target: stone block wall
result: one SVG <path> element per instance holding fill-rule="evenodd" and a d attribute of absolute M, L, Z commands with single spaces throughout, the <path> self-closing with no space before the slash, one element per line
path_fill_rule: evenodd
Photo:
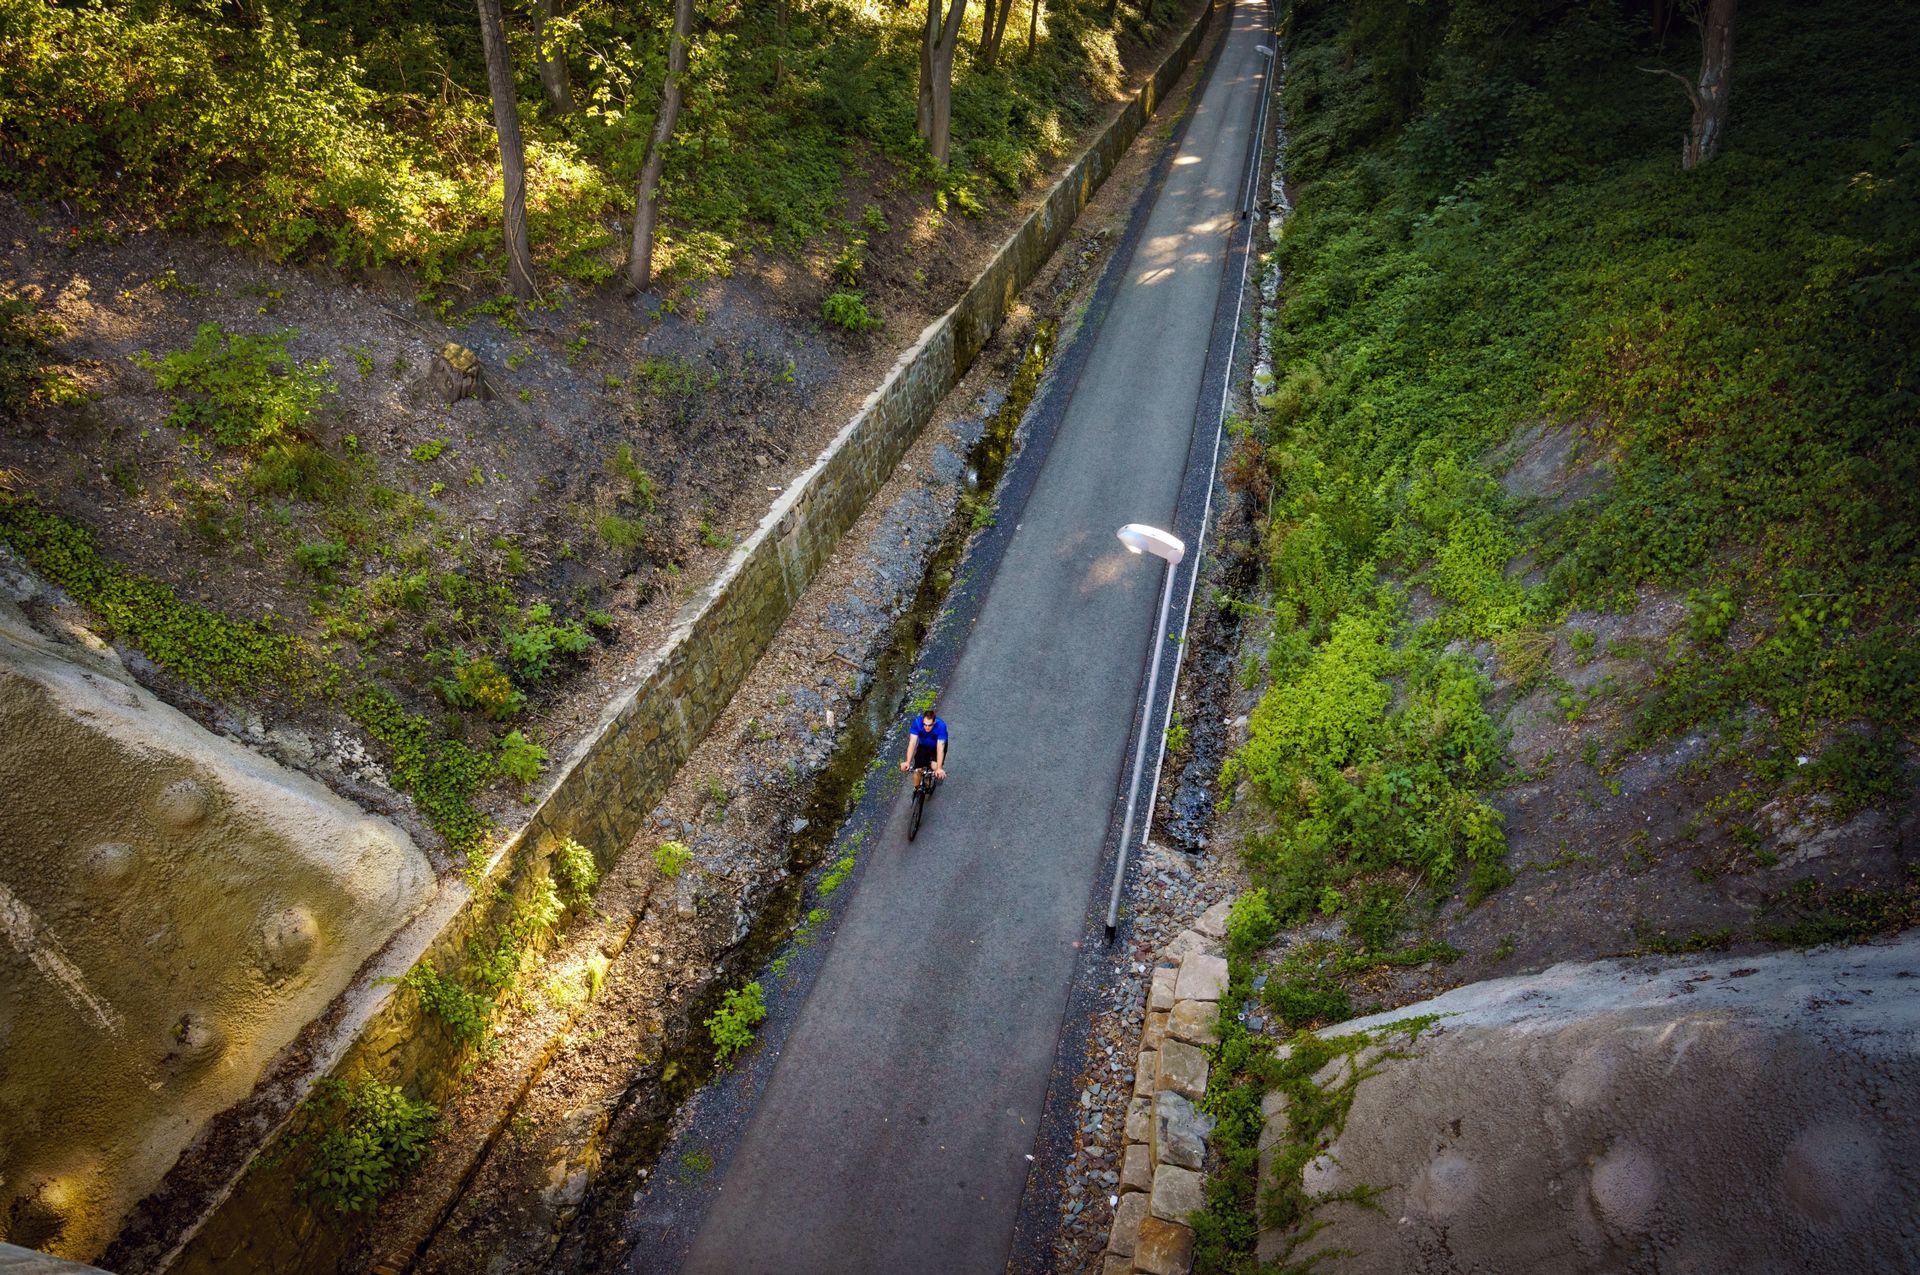
<path fill-rule="evenodd" d="M 1228 904 L 1214 906 L 1170 945 L 1152 975 L 1126 1126 L 1117 1201 L 1101 1275 L 1186 1275 L 1193 1267 L 1194 1234 L 1186 1219 L 1205 1204 L 1204 1155 L 1214 1121 L 1198 1109 L 1208 1082 L 1207 1048 L 1217 1043 L 1218 1004 L 1228 982 L 1227 963 L 1220 946 Z"/>
<path fill-rule="evenodd" d="M 713 582 L 688 605 L 667 641 L 646 656 L 632 682 L 558 768 L 533 817 L 493 856 L 478 897 L 413 941 L 401 958 L 457 969 L 465 942 L 546 875 L 552 852 L 564 839 L 578 840 L 607 866 L 630 844 L 682 765 L 740 686 L 814 575 L 1015 303 L 1018 293 L 1040 270 L 1191 59 L 1213 19 L 1210 4 L 1169 56 L 1006 243 L 953 309 L 928 326 L 814 463 L 791 484 Z M 162 1239 L 138 1250 L 120 1249 L 130 1268 L 200 1272 L 236 1268 L 267 1272 L 325 1269 L 345 1237 L 294 1203 L 292 1165 L 259 1156 L 178 1253 L 162 1253 Z M 316 1074 L 373 1075 L 439 1101 L 458 1083 L 459 1052 L 413 997 L 385 986 L 361 1027 L 316 1056 Z"/>

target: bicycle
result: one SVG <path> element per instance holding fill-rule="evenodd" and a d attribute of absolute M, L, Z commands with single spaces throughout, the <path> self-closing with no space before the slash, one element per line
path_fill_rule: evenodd
<path fill-rule="evenodd" d="M 913 783 L 910 800 L 910 810 L 907 837 L 909 842 L 914 840 L 922 821 L 925 805 L 938 783 L 931 766 L 916 766 L 911 770 Z"/>

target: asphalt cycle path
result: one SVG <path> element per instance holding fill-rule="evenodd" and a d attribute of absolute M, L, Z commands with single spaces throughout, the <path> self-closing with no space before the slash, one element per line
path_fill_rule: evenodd
<path fill-rule="evenodd" d="M 1125 777 L 1129 706 L 1137 706 L 1162 578 L 1158 560 L 1129 556 L 1113 533 L 1129 521 L 1170 526 L 1186 463 L 1229 242 L 1250 152 L 1269 27 L 1261 0 L 1235 0 L 1221 50 L 1099 330 L 1040 472 L 939 704 L 953 731 L 951 776 L 931 800 L 917 841 L 906 843 L 904 797 L 868 844 L 862 878 L 680 1269 L 701 1275 L 887 1275 L 1003 1271 L 1046 1097 L 1076 952 L 1106 885 L 1097 879 L 1115 793 Z"/>

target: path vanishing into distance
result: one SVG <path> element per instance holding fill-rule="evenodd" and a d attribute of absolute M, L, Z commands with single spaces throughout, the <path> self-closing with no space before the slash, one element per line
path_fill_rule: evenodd
<path fill-rule="evenodd" d="M 1128 521 L 1170 526 L 1183 484 L 1221 291 L 1240 287 L 1226 272 L 1271 40 L 1265 3 L 1238 0 L 1218 16 L 1231 22 L 1173 155 L 1140 233 L 1090 345 L 1046 457 L 965 640 L 939 706 L 953 733 L 950 779 L 933 800 L 918 840 L 907 844 L 901 800 L 864 846 L 862 873 L 813 984 L 736 1144 L 720 1156 L 703 1218 L 666 1229 L 636 1209 L 627 1222 L 628 1269 L 723 1275 L 884 1275 L 1002 1271 L 1008 1262 L 1080 944 L 1102 936 L 1107 883 L 1101 870 L 1115 792 L 1127 781 L 1127 706 L 1138 704 L 1162 577 L 1159 561 L 1128 555 L 1113 533 Z M 882 747 L 894 765 L 905 737 L 896 729 Z"/>

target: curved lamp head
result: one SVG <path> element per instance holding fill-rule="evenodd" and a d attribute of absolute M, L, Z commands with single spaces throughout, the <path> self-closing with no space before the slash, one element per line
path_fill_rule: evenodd
<path fill-rule="evenodd" d="M 1150 553 L 1165 560 L 1170 567 L 1178 564 L 1184 556 L 1185 546 L 1181 540 L 1167 532 L 1151 526 L 1136 523 L 1124 526 L 1117 531 L 1118 537 L 1130 552 L 1135 554 Z"/>

